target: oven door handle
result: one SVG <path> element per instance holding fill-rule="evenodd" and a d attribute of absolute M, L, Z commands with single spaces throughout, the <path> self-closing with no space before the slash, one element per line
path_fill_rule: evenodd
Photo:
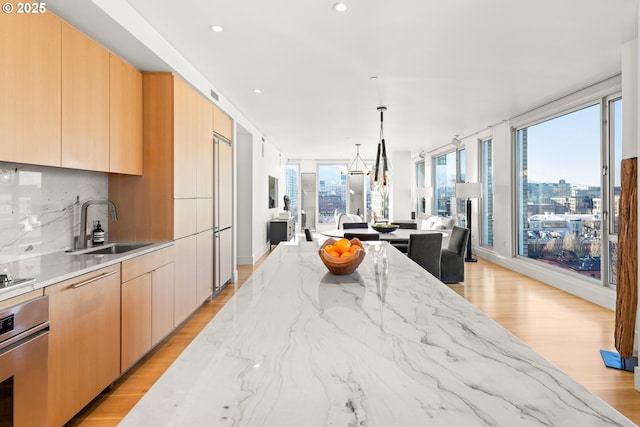
<path fill-rule="evenodd" d="M 1 356 L 13 348 L 15 344 L 22 340 L 29 342 L 38 337 L 49 332 L 49 322 L 47 321 L 36 326 L 22 333 L 5 340 L 0 343 L 0 356 Z"/>

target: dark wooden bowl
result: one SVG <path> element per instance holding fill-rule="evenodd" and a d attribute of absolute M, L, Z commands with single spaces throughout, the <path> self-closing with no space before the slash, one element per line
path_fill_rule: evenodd
<path fill-rule="evenodd" d="M 388 233 L 396 231 L 399 227 L 399 225 L 395 224 L 375 224 L 370 227 L 376 231 L 383 233 Z"/>
<path fill-rule="evenodd" d="M 339 275 L 347 275 L 353 273 L 361 263 L 364 258 L 366 253 L 359 239 L 355 238 L 351 239 L 350 241 L 352 245 L 356 245 L 361 247 L 361 249 L 355 252 L 353 256 L 342 258 L 337 258 L 330 255 L 325 251 L 325 247 L 336 242 L 335 238 L 328 238 L 321 246 L 318 251 L 320 258 L 323 263 L 332 274 Z"/>

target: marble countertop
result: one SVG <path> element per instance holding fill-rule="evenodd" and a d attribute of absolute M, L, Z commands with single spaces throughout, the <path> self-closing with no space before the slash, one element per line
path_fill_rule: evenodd
<path fill-rule="evenodd" d="M 121 422 L 122 427 L 155 425 L 168 426 L 419 426 L 634 426 L 631 421 L 563 373 L 527 345 L 385 242 L 365 243 L 368 253 L 356 272 L 347 276 L 330 275 L 317 255 L 318 241 L 279 245 Z"/>
<path fill-rule="evenodd" d="M 36 279 L 25 284 L 21 284 L 4 287 L 0 286 L 0 302 L 8 299 L 35 290 L 93 271 L 169 246 L 174 245 L 173 241 L 165 241 L 161 242 L 155 242 L 143 247 L 120 254 L 76 254 L 60 252 L 33 257 L 0 265 L 0 273 L 9 273 L 14 279 L 23 278 Z"/>

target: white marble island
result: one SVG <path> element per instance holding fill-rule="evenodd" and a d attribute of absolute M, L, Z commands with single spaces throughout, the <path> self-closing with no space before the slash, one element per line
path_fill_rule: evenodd
<path fill-rule="evenodd" d="M 554 367 L 537 353 L 385 242 L 369 244 L 367 256 L 354 275 L 331 276 L 319 259 L 315 241 L 291 245 L 280 244 L 233 297 L 125 418 L 120 426 L 392 426 L 634 426 L 632 422 Z"/>

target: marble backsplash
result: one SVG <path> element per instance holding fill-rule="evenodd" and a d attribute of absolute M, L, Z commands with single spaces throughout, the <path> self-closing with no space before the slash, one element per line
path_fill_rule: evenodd
<path fill-rule="evenodd" d="M 108 196 L 108 177 L 106 173 L 0 162 L 0 264 L 64 250 L 74 247 L 74 238 L 79 235 L 80 223 L 80 207 L 85 201 L 93 199 L 105 200 Z M 89 207 L 87 218 L 87 232 L 91 233 L 92 225 L 99 219 L 104 230 L 108 231 L 108 212 L 105 204 Z"/>

